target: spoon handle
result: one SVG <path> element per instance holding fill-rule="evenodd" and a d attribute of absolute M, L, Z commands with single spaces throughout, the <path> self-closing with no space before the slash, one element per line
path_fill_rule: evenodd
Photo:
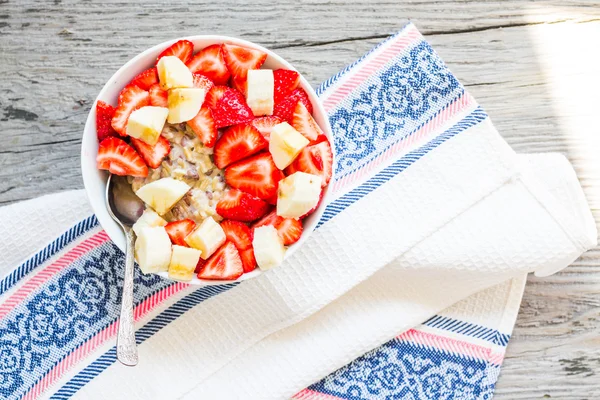
<path fill-rule="evenodd" d="M 133 311 L 133 291 L 134 269 L 134 232 L 129 228 L 125 228 L 126 238 L 126 248 L 125 271 L 123 286 L 121 308 L 117 340 L 117 358 L 123 364 L 129 366 L 135 366 L 138 362 L 138 355 L 135 338 L 135 333 Z"/>

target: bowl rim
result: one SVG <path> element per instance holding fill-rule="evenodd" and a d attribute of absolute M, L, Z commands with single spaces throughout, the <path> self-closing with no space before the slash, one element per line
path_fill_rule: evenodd
<path fill-rule="evenodd" d="M 81 160 L 81 171 L 85 190 L 88 201 L 101 226 L 106 232 L 115 245 L 123 252 L 125 247 L 125 236 L 122 230 L 110 216 L 107 210 L 104 196 L 97 196 L 105 191 L 108 174 L 104 171 L 99 171 L 95 165 L 91 166 L 89 160 L 92 155 L 95 161 L 98 145 L 95 123 L 96 105 L 99 100 L 107 101 L 107 93 L 112 90 L 123 75 L 131 74 L 131 70 L 140 70 L 140 60 L 147 58 L 151 55 L 154 59 L 164 50 L 179 40 L 187 40 L 193 43 L 199 42 L 228 43 L 260 50 L 264 52 L 282 68 L 290 69 L 298 72 L 293 65 L 271 50 L 252 42 L 238 38 L 220 35 L 190 35 L 162 42 L 139 53 L 130 59 L 111 76 L 99 92 L 89 112 L 83 131 L 80 156 Z M 336 157 L 331 126 L 325 108 L 312 87 L 299 71 L 300 85 L 307 93 L 315 111 L 313 115 L 329 141 L 333 157 L 332 176 L 329 184 L 325 189 L 322 200 L 316 211 L 309 217 L 311 221 L 307 229 L 306 222 L 300 240 L 294 244 L 288 247 L 284 259 L 284 264 L 280 267 L 285 267 L 285 262 L 308 238 L 314 231 L 325 210 L 329 198 L 336 168 Z M 244 274 L 236 280 L 202 280 L 195 277 L 187 283 L 200 286 L 209 286 L 235 283 L 252 279 L 266 272 L 257 267 L 254 271 Z M 167 271 L 156 274 L 176 282 L 169 277 Z M 103 181 L 100 188 L 96 187 L 99 179 Z M 117 94 L 125 86 L 120 83 Z M 147 69 L 147 62 L 143 68 L 133 76 L 142 71 Z M 96 150 L 88 154 L 90 148 Z"/>

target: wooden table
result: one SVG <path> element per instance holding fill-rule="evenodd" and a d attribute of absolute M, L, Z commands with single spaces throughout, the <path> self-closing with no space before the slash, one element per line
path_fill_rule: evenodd
<path fill-rule="evenodd" d="M 410 18 L 490 115 L 501 133 L 518 152 L 558 151 L 566 155 L 575 166 L 597 221 L 600 221 L 600 131 L 596 118 L 600 113 L 600 4 L 598 0 L 540 1 L 511 0 L 501 1 L 344 0 L 210 1 L 174 1 L 153 5 L 132 5 L 122 1 L 64 1 L 0 0 L 0 205 L 66 189 L 83 188 L 79 168 L 80 137 L 89 108 L 103 84 L 129 57 L 161 41 L 184 35 L 218 33 L 241 37 L 270 47 L 292 62 L 315 86 L 398 29 Z M 600 247 L 586 253 L 569 268 L 549 278 L 530 278 L 496 392 L 496 399 L 530 399 L 537 398 L 600 399 Z"/>

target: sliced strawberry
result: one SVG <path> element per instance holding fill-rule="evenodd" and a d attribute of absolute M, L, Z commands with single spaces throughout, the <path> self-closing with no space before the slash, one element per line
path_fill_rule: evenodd
<path fill-rule="evenodd" d="M 240 77 L 236 77 L 232 76 L 230 80 L 230 86 L 237 90 L 245 96 L 247 95 L 247 77 L 242 78 Z"/>
<path fill-rule="evenodd" d="M 282 122 L 282 120 L 275 116 L 264 116 L 266 117 L 255 118 L 251 123 L 263 136 L 267 141 L 269 141 L 272 128 L 276 125 Z"/>
<path fill-rule="evenodd" d="M 118 105 L 111 123 L 113 129 L 123 136 L 126 136 L 126 127 L 129 116 L 134 111 L 142 107 L 149 105 L 150 97 L 149 93 L 135 85 L 127 85 L 121 92 L 119 96 Z"/>
<path fill-rule="evenodd" d="M 243 94 L 236 90 L 231 88 L 229 88 L 217 102 L 216 106 L 213 110 L 213 117 L 218 128 L 234 125 L 251 121 L 254 117 L 252 111 L 247 104 Z"/>
<path fill-rule="evenodd" d="M 205 260 L 201 258 L 199 258 L 199 260 L 197 264 L 195 269 L 195 273 L 197 274 L 201 271 L 205 264 L 206 264 L 207 260 Z"/>
<path fill-rule="evenodd" d="M 159 82 L 151 86 L 149 90 L 149 95 L 150 97 L 149 102 L 151 106 L 164 107 L 168 107 L 168 91 L 166 91 L 161 88 Z"/>
<path fill-rule="evenodd" d="M 189 247 L 184 239 L 196 226 L 195 222 L 190 219 L 184 219 L 182 220 L 174 221 L 167 224 L 165 227 L 166 230 L 172 243 L 176 245 Z"/>
<path fill-rule="evenodd" d="M 234 78 L 244 80 L 246 79 L 248 70 L 253 69 L 259 69 L 265 61 L 268 55 L 259 50 L 244 47 L 231 44 L 223 44 L 224 54 L 224 59 L 228 69 Z"/>
<path fill-rule="evenodd" d="M 182 62 L 187 63 L 190 59 L 193 53 L 193 43 L 189 41 L 185 40 L 179 40 L 172 45 L 166 49 L 157 57 L 157 62 L 161 58 L 165 56 L 175 56 L 179 58 Z"/>
<path fill-rule="evenodd" d="M 257 227 L 263 226 L 270 225 L 275 227 L 282 218 L 282 217 L 278 216 L 276 212 L 276 210 L 272 210 L 272 211 L 259 220 L 251 226 L 252 229 L 259 228 Z"/>
<path fill-rule="evenodd" d="M 242 262 L 244 273 L 247 273 L 252 271 L 256 269 L 257 267 L 257 263 L 255 257 L 253 248 L 252 247 L 246 250 L 240 251 L 240 255 Z"/>
<path fill-rule="evenodd" d="M 160 136 L 158 142 L 153 146 L 148 144 L 141 140 L 132 137 L 130 142 L 144 160 L 147 165 L 152 168 L 158 168 L 162 162 L 162 161 L 170 152 L 171 148 L 170 144 L 168 140 L 162 136 Z"/>
<path fill-rule="evenodd" d="M 277 204 L 277 195 L 276 195 L 274 196 L 273 196 L 265 200 L 268 204 L 275 205 Z"/>
<path fill-rule="evenodd" d="M 187 122 L 188 126 L 190 127 L 205 146 L 211 148 L 215 146 L 218 133 L 210 108 L 203 106 L 195 117 Z"/>
<path fill-rule="evenodd" d="M 278 235 L 282 238 L 284 245 L 289 245 L 295 243 L 300 239 L 303 230 L 302 221 L 290 218 L 285 218 L 277 215 L 275 209 L 273 211 L 257 222 L 251 227 L 254 229 L 263 226 L 270 225 L 276 228 Z"/>
<path fill-rule="evenodd" d="M 216 144 L 214 150 L 214 160 L 217 167 L 221 169 L 234 162 L 257 153 L 268 146 L 268 143 L 254 126 L 247 124 L 240 124 L 228 128 L 219 139 Z"/>
<path fill-rule="evenodd" d="M 98 168 L 108 170 L 112 173 L 118 175 L 127 175 L 139 177 L 146 177 L 148 174 L 148 168 L 138 153 L 124 141 L 116 137 L 108 137 L 101 142 L 99 146 L 97 158 L 97 164 Z"/>
<path fill-rule="evenodd" d="M 224 193 L 224 194 L 216 206 L 216 211 L 221 217 L 237 221 L 249 222 L 260 218 L 266 214 L 270 207 L 266 202 L 254 196 L 235 189 L 230 189 Z"/>
<path fill-rule="evenodd" d="M 294 113 L 296 106 L 299 101 L 303 103 L 307 109 L 310 115 L 314 111 L 311 103 L 306 92 L 301 88 L 297 88 L 287 97 L 275 103 L 273 115 L 275 115 L 284 120 L 290 123 L 292 123 Z"/>
<path fill-rule="evenodd" d="M 225 174 L 226 181 L 230 186 L 262 199 L 268 199 L 276 196 L 279 182 L 284 176 L 282 172 L 277 168 L 271 156 L 268 152 L 263 152 L 237 162 L 231 165 L 226 169 Z"/>
<path fill-rule="evenodd" d="M 222 246 L 210 257 L 208 259 L 197 275 L 199 279 L 216 280 L 234 280 L 240 277 L 244 273 L 242 261 L 239 253 L 235 246 L 232 242 L 227 242 Z"/>
<path fill-rule="evenodd" d="M 332 174 L 333 155 L 332 154 L 331 147 L 328 141 L 323 141 L 317 144 L 305 147 L 290 166 L 285 169 L 286 175 L 290 175 L 295 172 L 300 171 L 316 175 L 322 177 L 322 187 L 326 186 L 331 178 Z"/>
<path fill-rule="evenodd" d="M 319 135 L 323 135 L 323 132 L 307 109 L 303 103 L 299 101 L 296 105 L 292 120 L 292 126 L 299 132 L 312 142 L 316 140 Z"/>
<path fill-rule="evenodd" d="M 116 109 L 112 106 L 100 100 L 98 100 L 96 104 L 96 123 L 97 135 L 99 142 L 110 136 L 118 136 L 117 132 L 112 128 L 111 123 L 112 119 L 114 116 Z"/>
<path fill-rule="evenodd" d="M 136 85 L 142 89 L 148 91 L 152 85 L 158 83 L 158 76 L 156 68 L 152 68 L 142 72 L 138 75 L 132 80 L 130 84 Z"/>
<path fill-rule="evenodd" d="M 207 77 L 199 73 L 194 73 L 193 76 L 193 84 L 195 88 L 200 88 L 205 89 L 208 94 L 210 90 L 214 85 L 212 81 Z"/>
<path fill-rule="evenodd" d="M 274 79 L 274 101 L 278 102 L 282 100 L 286 97 L 294 90 L 298 87 L 300 75 L 296 71 L 284 69 L 278 69 L 273 71 Z"/>
<path fill-rule="evenodd" d="M 248 226 L 238 221 L 227 220 L 220 223 L 224 232 L 227 240 L 235 244 L 236 248 L 241 252 L 252 247 L 252 232 Z"/>
<path fill-rule="evenodd" d="M 218 44 L 214 44 L 199 51 L 191 60 L 186 63 L 192 73 L 198 72 L 206 76 L 210 79 L 217 85 L 225 85 L 229 79 L 230 73 L 226 65 L 223 55 L 222 45 Z"/>
<path fill-rule="evenodd" d="M 217 103 L 230 88 L 226 86 L 213 86 L 206 96 L 203 106 L 207 106 L 213 110 L 217 107 Z"/>

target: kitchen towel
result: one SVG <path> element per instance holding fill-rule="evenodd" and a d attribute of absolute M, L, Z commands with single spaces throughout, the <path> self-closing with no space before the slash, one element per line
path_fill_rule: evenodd
<path fill-rule="evenodd" d="M 142 363 L 132 370 L 116 364 L 113 345 L 117 322 L 122 255 L 90 216 L 15 269 L 3 265 L 4 278 L 0 282 L 0 328 L 4 366 L 0 391 L 8 398 L 48 396 L 54 398 L 260 398 L 383 398 L 389 390 L 399 397 L 440 398 L 439 393 L 456 398 L 484 398 L 491 393 L 527 273 L 549 274 L 566 266 L 596 242 L 596 229 L 573 171 L 562 156 L 517 156 L 497 133 L 484 111 L 478 106 L 411 24 L 318 88 L 333 126 L 337 165 L 332 197 L 316 232 L 283 266 L 244 284 L 201 288 L 136 274 L 136 315 Z M 18 204 L 0 210 L 4 233 L 15 231 Z M 60 207 L 81 202 L 81 193 L 64 193 Z M 20 245 L 16 237 L 2 244 L 3 253 Z M 50 197 L 24 205 L 49 207 Z M 41 237 L 44 229 L 33 222 L 26 226 Z M 457 309 L 437 313 L 469 296 Z M 62 211 L 64 220 L 75 213 Z M 555 176 L 547 176 L 548 165 Z"/>

